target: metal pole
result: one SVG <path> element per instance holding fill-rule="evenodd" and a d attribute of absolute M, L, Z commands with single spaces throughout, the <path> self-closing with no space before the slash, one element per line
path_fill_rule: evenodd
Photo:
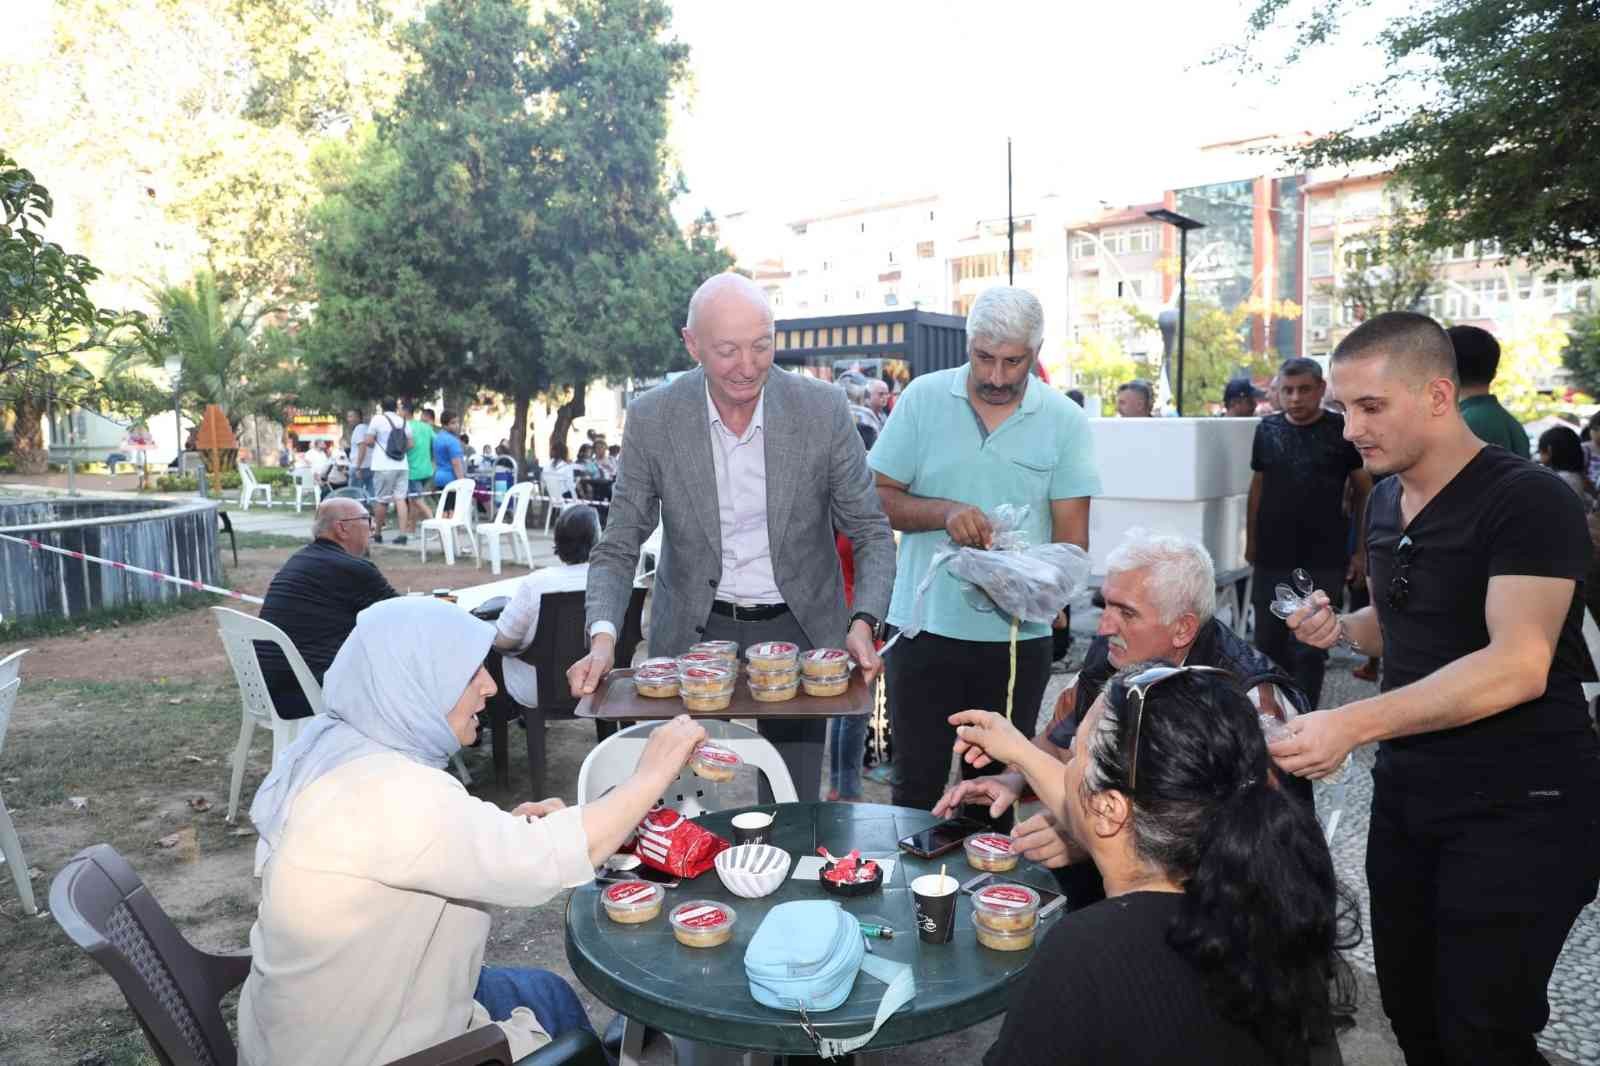
<path fill-rule="evenodd" d="M 1015 262 L 1014 245 L 1013 183 L 1012 158 L 1012 142 L 1009 136 L 1007 141 L 1008 193 L 1008 284 L 1014 285 L 1014 266 Z"/>
<path fill-rule="evenodd" d="M 1187 228 L 1180 228 L 1180 263 L 1178 321 L 1176 406 L 1178 418 L 1183 416 L 1183 385 L 1185 338 L 1186 282 Z"/>

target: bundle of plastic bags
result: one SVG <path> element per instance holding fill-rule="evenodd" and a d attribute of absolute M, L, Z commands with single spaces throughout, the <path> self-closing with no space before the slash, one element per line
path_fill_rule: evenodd
<path fill-rule="evenodd" d="M 976 608 L 1023 622 L 1049 625 L 1087 579 L 1091 568 L 1088 554 L 1076 545 L 1057 543 L 1031 545 L 1022 529 L 1031 511 L 1027 506 L 1001 505 L 987 515 L 995 533 L 989 549 L 953 546 L 935 556 L 915 595 L 912 625 L 905 627 L 905 636 L 913 638 L 923 629 L 926 592 L 944 571 L 962 583 L 968 601 Z"/>

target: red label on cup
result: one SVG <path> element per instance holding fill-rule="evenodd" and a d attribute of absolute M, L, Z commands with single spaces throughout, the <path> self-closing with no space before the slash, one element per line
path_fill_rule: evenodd
<path fill-rule="evenodd" d="M 1034 901 L 1032 894 L 1020 887 L 1008 885 L 1000 885 L 983 889 L 977 898 L 984 904 L 990 906 L 1009 909 L 1026 907 Z"/>
<path fill-rule="evenodd" d="M 747 656 L 752 659 L 761 658 L 773 658 L 794 656 L 799 652 L 798 646 L 792 643 L 779 641 L 773 641 L 755 644 L 747 650 Z"/>
<path fill-rule="evenodd" d="M 728 915 L 723 909 L 713 906 L 702 906 L 675 913 L 673 918 L 680 925 L 695 929 L 710 929 L 727 923 Z"/>
<path fill-rule="evenodd" d="M 741 757 L 733 751 L 707 744 L 697 749 L 695 756 L 701 763 L 714 763 L 727 766 L 737 766 L 742 762 Z"/>
<path fill-rule="evenodd" d="M 644 902 L 655 894 L 655 887 L 649 883 L 636 882 L 614 884 L 606 890 L 605 897 L 609 902 L 621 904 L 625 903 Z"/>
<path fill-rule="evenodd" d="M 983 835 L 972 839 L 971 846 L 977 850 L 999 855 L 1010 855 L 1013 850 L 1011 841 L 1008 837 L 997 835 Z"/>
<path fill-rule="evenodd" d="M 689 652 L 678 658 L 675 663 L 685 667 L 694 666 L 718 664 L 725 661 L 724 657 L 708 652 Z"/>
<path fill-rule="evenodd" d="M 804 657 L 808 663 L 827 663 L 844 661 L 848 657 L 846 651 L 839 649 L 817 649 L 806 653 Z"/>

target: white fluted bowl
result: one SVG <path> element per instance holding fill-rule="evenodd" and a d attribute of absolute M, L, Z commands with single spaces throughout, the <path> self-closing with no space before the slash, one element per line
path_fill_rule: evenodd
<path fill-rule="evenodd" d="M 752 899 L 767 896 L 779 888 L 791 870 L 792 858 L 788 852 L 768 844 L 737 845 L 718 854 L 714 863 L 719 879 L 728 890 L 738 896 Z"/>

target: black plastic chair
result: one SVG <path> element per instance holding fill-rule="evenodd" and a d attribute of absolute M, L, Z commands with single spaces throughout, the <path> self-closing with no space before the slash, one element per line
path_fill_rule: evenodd
<path fill-rule="evenodd" d="M 519 658 L 537 669 L 539 706 L 533 709 L 518 704 L 507 695 L 496 654 L 490 653 L 490 671 L 501 691 L 494 697 L 490 723 L 496 781 L 503 787 L 509 783 L 508 722 L 519 713 L 525 728 L 532 798 L 543 798 L 546 778 L 546 742 L 544 724 L 550 718 L 572 718 L 580 699 L 571 693 L 565 672 L 573 663 L 587 654 L 585 592 L 545 593 L 541 598 L 538 626 L 533 640 Z M 642 619 L 646 589 L 634 588 L 615 648 L 615 662 L 618 667 L 630 665 L 642 635 Z M 595 721 L 597 738 L 602 740 L 617 730 L 617 723 Z"/>
<path fill-rule="evenodd" d="M 116 981 L 162 1066 L 236 1066 L 238 1057 L 220 1008 L 221 1000 L 249 976 L 250 954 L 215 954 L 198 950 L 187 941 L 130 866 L 109 844 L 97 844 L 78 853 L 53 879 L 50 894 L 50 912 L 60 927 Z M 393 1062 L 391 1066 L 513 1066 L 506 1037 L 500 1027 L 489 1024 Z M 588 1032 L 569 1033 L 519 1062 L 520 1066 L 606 1066 L 607 1060 L 599 1042 Z"/>

